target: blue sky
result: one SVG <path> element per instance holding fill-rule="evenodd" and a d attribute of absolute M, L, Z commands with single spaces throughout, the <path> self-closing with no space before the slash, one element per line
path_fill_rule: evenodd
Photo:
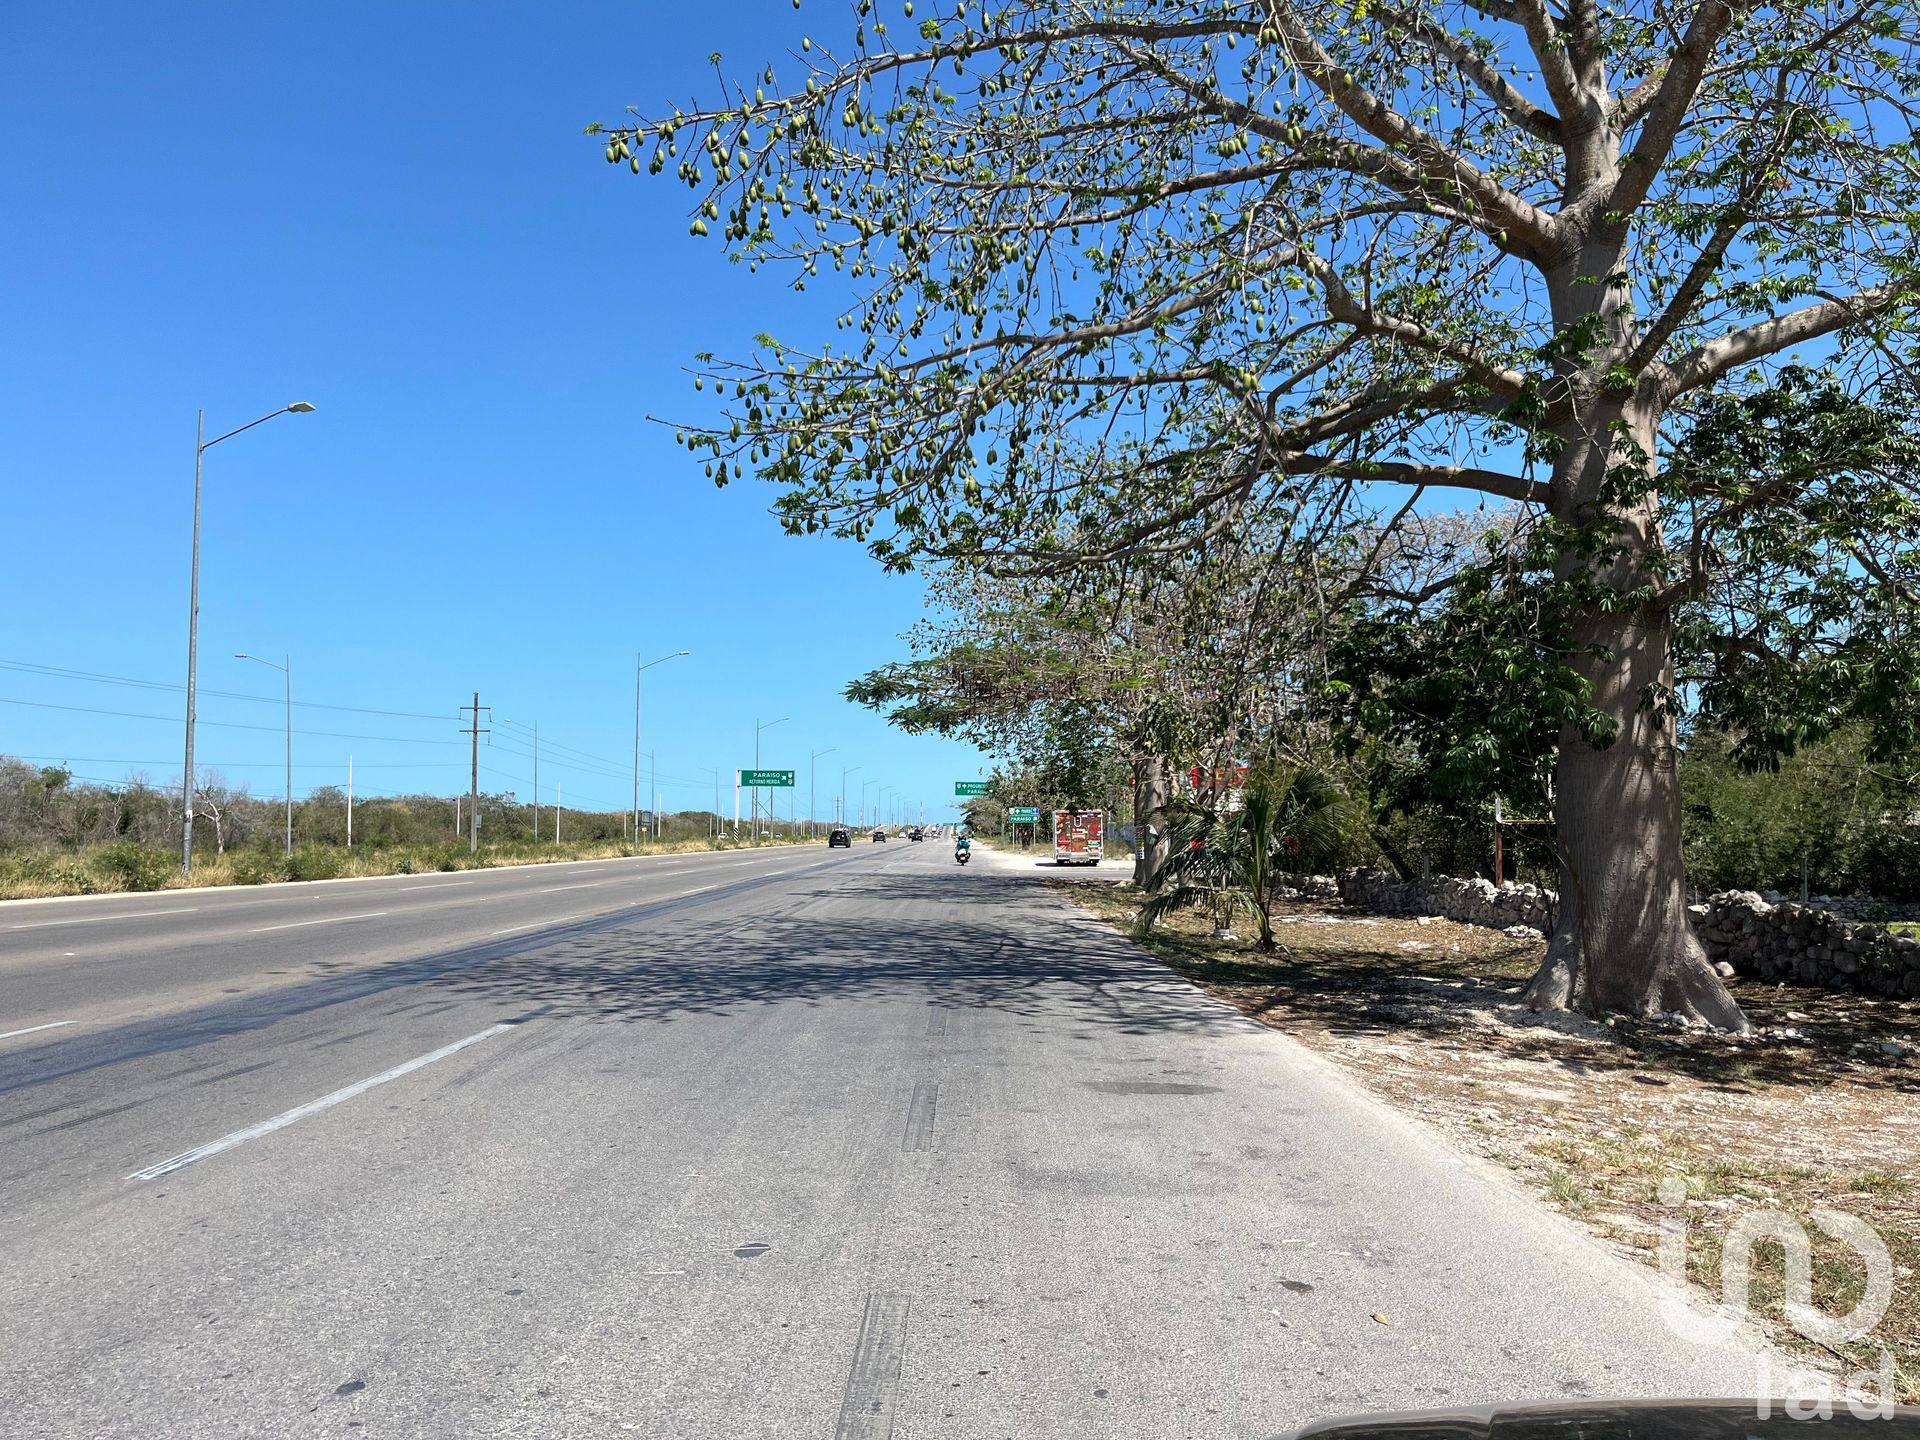
<path fill-rule="evenodd" d="M 829 332 L 821 295 L 795 297 L 770 273 L 751 277 L 687 234 L 685 188 L 607 167 L 582 125 L 712 92 L 711 51 L 746 74 L 845 14 L 778 0 L 721 5 L 8 6 L 0 17 L 0 510 L 8 540 L 0 588 L 0 661 L 177 685 L 183 675 L 195 409 L 205 407 L 210 437 L 299 398 L 318 412 L 281 417 L 206 454 L 200 685 L 268 699 L 202 698 L 199 757 L 263 795 L 280 791 L 280 677 L 233 653 L 292 654 L 298 698 L 400 714 L 296 708 L 296 742 L 295 791 L 342 781 L 352 753 L 358 793 L 465 788 L 455 709 L 477 688 L 498 719 L 541 724 L 543 800 L 619 809 L 630 797 L 634 653 L 694 652 L 648 672 L 644 726 L 669 808 L 710 804 L 712 769 L 752 763 L 753 718 L 793 717 L 765 735 L 763 763 L 801 770 L 820 748 L 821 813 L 844 765 L 945 817 L 955 780 L 986 773 L 972 747 L 900 734 L 839 697 L 846 679 L 906 652 L 900 636 L 924 611 L 919 581 L 883 575 L 857 546 L 784 536 L 766 510 L 774 492 L 749 480 L 717 492 L 647 413 L 703 418 L 685 366 L 698 350 L 741 355 L 760 330 L 805 340 Z M 0 751 L 67 762 L 87 777 L 178 776 L 179 694 L 0 667 Z M 521 732 L 497 724 L 482 786 L 531 793 Z"/>

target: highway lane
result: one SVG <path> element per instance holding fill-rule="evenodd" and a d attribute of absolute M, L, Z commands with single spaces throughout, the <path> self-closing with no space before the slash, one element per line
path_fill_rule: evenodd
<path fill-rule="evenodd" d="M 1654 1280 L 1343 1082 L 1303 1050 L 1188 987 L 1025 875 L 951 864 L 937 845 L 757 856 L 724 886 L 657 875 L 657 899 L 504 936 L 432 939 L 446 912 L 392 953 L 72 1036 L 0 1051 L 0 1412 L 8 1435 L 905 1436 L 1264 1435 L 1319 1415 L 1368 1408 L 1607 1394 L 1737 1393 L 1753 1387 L 1760 1352 L 1743 1342 L 1704 1348 L 1665 1330 Z M 286 929 L 246 943 L 251 965 L 273 964 L 308 932 Z"/>
<path fill-rule="evenodd" d="M 58 1037 L 52 1028 L 98 1028 L 235 993 L 279 986 L 294 976 L 390 962 L 430 947 L 461 945 L 715 888 L 728 887 L 849 852 L 787 846 L 292 885 L 0 903 L 0 1052 Z"/>

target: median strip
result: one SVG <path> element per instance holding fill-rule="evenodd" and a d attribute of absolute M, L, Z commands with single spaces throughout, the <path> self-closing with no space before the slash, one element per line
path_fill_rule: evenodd
<path fill-rule="evenodd" d="M 413 1072 L 505 1031 L 515 1028 L 514 1022 L 503 1022 L 282 1113 L 265 1121 L 230 1133 L 218 1139 L 175 1155 L 127 1176 L 128 1180 L 149 1180 L 159 1178 L 273 1132 L 360 1095 L 376 1087 Z"/>

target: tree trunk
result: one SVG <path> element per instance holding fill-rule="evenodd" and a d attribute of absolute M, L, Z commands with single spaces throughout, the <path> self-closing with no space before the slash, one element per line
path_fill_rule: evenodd
<path fill-rule="evenodd" d="M 1686 916 L 1674 721 L 1670 709 L 1641 704 L 1649 688 L 1669 681 L 1669 620 L 1628 615 L 1591 618 L 1582 637 L 1612 653 L 1578 662 L 1595 684 L 1593 703 L 1620 722 L 1619 737 L 1606 749 L 1595 749 L 1571 728 L 1561 735 L 1555 792 L 1560 870 L 1560 906 L 1546 959 L 1525 994 L 1533 1008 L 1577 1008 L 1591 1014 L 1679 1012 L 1698 1022 L 1745 1033 L 1748 1022 L 1713 970 Z"/>
<path fill-rule="evenodd" d="M 1686 914 L 1671 656 L 1672 618 L 1663 608 L 1594 605 L 1574 624 L 1572 664 L 1592 685 L 1589 702 L 1618 726 L 1614 742 L 1597 750 L 1573 727 L 1562 729 L 1554 784 L 1561 903 L 1546 957 L 1524 996 L 1533 1009 L 1576 1008 L 1591 1014 L 1678 1012 L 1700 1022 L 1745 1034 L 1748 1022 L 1712 968 Z M 1659 408 L 1643 395 L 1593 404 L 1575 422 L 1556 467 L 1554 510 L 1563 521 L 1591 521 L 1608 479 L 1637 464 L 1652 469 L 1657 443 Z M 1570 554 L 1560 569 L 1564 576 L 1584 567 L 1603 588 L 1620 594 L 1645 584 L 1659 533 L 1658 503 L 1651 494 L 1609 513 L 1619 526 L 1611 537 L 1617 547 L 1597 559 Z"/>
<path fill-rule="evenodd" d="M 1167 862 L 1166 807 L 1171 796 L 1166 761 L 1160 756 L 1144 755 L 1136 758 L 1134 764 L 1134 811 L 1136 834 L 1134 884 L 1144 892 L 1153 893 L 1161 887 Z"/>

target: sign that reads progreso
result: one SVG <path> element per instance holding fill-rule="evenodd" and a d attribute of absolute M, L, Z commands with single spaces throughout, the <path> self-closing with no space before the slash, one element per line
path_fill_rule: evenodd
<path fill-rule="evenodd" d="M 954 792 L 957 797 L 984 796 L 989 793 L 990 786 L 989 782 L 981 781 L 964 781 L 956 781 Z"/>
<path fill-rule="evenodd" d="M 1010 807 L 1008 814 L 1009 823 L 1018 824 L 1038 824 L 1039 814 L 1037 807 Z"/>
<path fill-rule="evenodd" d="M 738 783 L 742 786 L 752 788 L 792 788 L 795 784 L 795 771 L 790 769 L 779 770 L 769 769 L 744 769 L 738 772 L 740 777 Z"/>

